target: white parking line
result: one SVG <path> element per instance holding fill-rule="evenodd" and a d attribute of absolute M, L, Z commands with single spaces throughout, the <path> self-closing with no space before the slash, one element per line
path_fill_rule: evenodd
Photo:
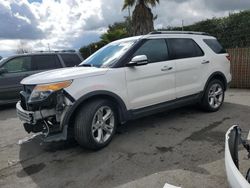
<path fill-rule="evenodd" d="M 180 187 L 176 187 L 178 186 L 171 185 L 167 183 L 166 183 L 163 188 L 182 188 Z"/>

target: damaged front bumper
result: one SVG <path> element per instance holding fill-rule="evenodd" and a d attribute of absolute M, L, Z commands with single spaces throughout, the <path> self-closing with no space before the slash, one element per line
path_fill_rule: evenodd
<path fill-rule="evenodd" d="M 46 118 L 55 115 L 56 113 L 55 109 L 50 109 L 38 111 L 33 112 L 31 111 L 24 110 L 21 105 L 21 101 L 18 101 L 16 105 L 17 116 L 18 116 L 20 120 L 31 125 L 36 125 L 37 121 L 42 120 L 44 118 Z"/>
<path fill-rule="evenodd" d="M 31 105 L 27 102 L 27 98 L 21 96 L 21 100 L 16 105 L 16 109 L 17 115 L 22 122 L 25 130 L 29 133 L 41 133 L 44 141 L 47 142 L 66 140 L 68 135 L 67 132 L 68 128 L 67 124 L 63 123 L 71 106 L 72 106 L 72 102 L 65 96 L 63 91 L 55 93 L 53 97 L 49 99 L 51 102 L 45 101 L 41 101 L 40 103 Z"/>

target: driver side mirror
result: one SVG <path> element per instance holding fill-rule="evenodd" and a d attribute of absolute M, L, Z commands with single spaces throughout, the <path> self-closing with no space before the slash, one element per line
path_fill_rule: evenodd
<path fill-rule="evenodd" d="M 0 69 L 0 75 L 4 73 L 7 73 L 7 70 L 3 67 L 1 68 Z"/>
<path fill-rule="evenodd" d="M 128 63 L 128 66 L 140 66 L 148 64 L 148 59 L 146 55 L 140 55 L 133 57 L 131 61 L 131 62 Z"/>

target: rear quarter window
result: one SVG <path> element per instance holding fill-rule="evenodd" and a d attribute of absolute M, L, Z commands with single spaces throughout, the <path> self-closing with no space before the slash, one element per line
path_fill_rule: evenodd
<path fill-rule="evenodd" d="M 217 39 L 204 39 L 203 41 L 217 54 L 222 54 L 226 53 L 226 51 L 218 41 Z"/>
<path fill-rule="evenodd" d="M 76 54 L 60 54 L 64 62 L 66 67 L 73 67 L 78 65 L 82 62 L 81 61 L 80 57 Z"/>

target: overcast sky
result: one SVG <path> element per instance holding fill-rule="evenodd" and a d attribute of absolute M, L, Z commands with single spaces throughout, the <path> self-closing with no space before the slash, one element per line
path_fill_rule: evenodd
<path fill-rule="evenodd" d="M 129 11 L 121 11 L 123 0 L 0 0 L 0 56 L 5 56 L 14 53 L 20 41 L 25 41 L 34 50 L 48 50 L 48 43 L 51 49 L 78 49 L 82 46 L 99 39 L 100 34 L 104 32 L 109 24 L 123 20 Z M 250 0 L 160 0 L 160 5 L 153 9 L 154 14 L 158 14 L 158 18 L 155 22 L 155 27 L 160 28 L 170 26 L 180 26 L 183 19 L 185 25 L 191 24 L 195 22 L 209 18 L 216 17 L 226 16 L 231 12 L 236 12 L 240 10 L 250 9 Z"/>

